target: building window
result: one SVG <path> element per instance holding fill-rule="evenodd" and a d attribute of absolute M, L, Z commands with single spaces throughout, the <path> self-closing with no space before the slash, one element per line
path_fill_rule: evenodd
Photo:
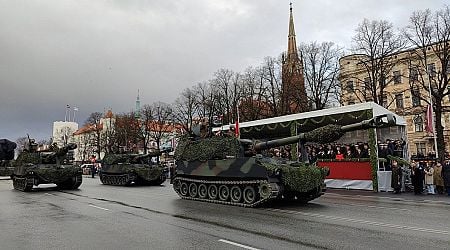
<path fill-rule="evenodd" d="M 432 63 L 427 65 L 427 69 L 428 75 L 432 78 L 436 76 L 436 70 L 435 65 L 436 64 Z"/>
<path fill-rule="evenodd" d="M 347 91 L 352 92 L 354 91 L 354 86 L 353 81 L 348 81 L 346 87 Z"/>
<path fill-rule="evenodd" d="M 416 116 L 414 119 L 415 132 L 423 132 L 423 120 L 421 116 Z"/>
<path fill-rule="evenodd" d="M 418 72 L 417 67 L 412 67 L 411 69 L 410 67 L 410 71 L 409 78 L 412 83 L 413 82 L 418 80 Z"/>
<path fill-rule="evenodd" d="M 421 92 L 417 89 L 411 91 L 412 97 L 412 103 L 413 107 L 421 106 L 420 93 Z"/>
<path fill-rule="evenodd" d="M 402 109 L 404 107 L 403 104 L 403 94 L 396 94 L 395 97 L 396 105 L 397 109 Z"/>
<path fill-rule="evenodd" d="M 414 143 L 416 144 L 417 154 L 417 155 L 422 154 L 420 155 L 425 155 L 426 150 L 426 146 L 424 142 L 417 142 L 419 143 Z"/>
<path fill-rule="evenodd" d="M 388 100 L 387 95 L 383 95 L 382 100 L 382 106 L 386 108 L 388 107 Z"/>
<path fill-rule="evenodd" d="M 401 82 L 401 75 L 400 71 L 393 71 L 393 78 L 394 84 L 400 84 Z"/>
<path fill-rule="evenodd" d="M 363 87 L 363 91 L 366 91 L 370 89 L 370 79 L 371 78 L 368 77 L 364 78 L 363 86 L 361 87 Z"/>

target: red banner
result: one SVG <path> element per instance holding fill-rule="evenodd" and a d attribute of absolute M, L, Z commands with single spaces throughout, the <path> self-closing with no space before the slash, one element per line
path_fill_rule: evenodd
<path fill-rule="evenodd" d="M 328 167 L 330 170 L 330 175 L 325 178 L 328 179 L 338 179 L 359 180 L 372 180 L 371 169 L 370 162 L 366 161 L 338 161 L 324 162 L 318 161 L 317 164 L 320 167 Z"/>

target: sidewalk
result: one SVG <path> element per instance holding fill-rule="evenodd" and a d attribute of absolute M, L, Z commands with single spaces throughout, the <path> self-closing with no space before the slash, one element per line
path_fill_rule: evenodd
<path fill-rule="evenodd" d="M 338 189 L 328 188 L 326 193 L 342 195 L 349 196 L 372 197 L 376 197 L 388 199 L 398 201 L 412 201 L 416 202 L 425 203 L 430 202 L 450 205 L 450 196 L 447 195 L 447 193 L 440 195 L 438 194 L 434 195 L 430 195 L 424 194 L 416 195 L 412 192 L 404 192 L 400 194 L 395 194 L 391 192 L 376 192 L 365 190 L 354 190 Z"/>

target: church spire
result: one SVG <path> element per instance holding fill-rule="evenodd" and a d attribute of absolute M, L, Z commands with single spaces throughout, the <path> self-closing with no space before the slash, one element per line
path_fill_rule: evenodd
<path fill-rule="evenodd" d="M 138 92 L 136 100 L 136 104 L 135 117 L 139 119 L 140 117 L 140 108 L 141 110 L 140 103 L 140 99 L 139 90 L 138 88 Z"/>
<path fill-rule="evenodd" d="M 289 60 L 293 60 L 296 58 L 298 58 L 296 42 L 295 32 L 293 15 L 292 10 L 292 3 L 290 3 L 290 14 L 289 27 L 288 40 L 288 44 L 287 59 Z"/>
<path fill-rule="evenodd" d="M 282 114 L 288 114 L 304 112 L 308 111 L 307 98 L 305 87 L 303 71 L 303 65 L 302 58 L 298 56 L 295 33 L 292 7 L 292 3 L 290 3 L 290 17 L 289 22 L 288 45 L 288 50 L 283 58 L 282 73 L 282 89 L 281 106 Z"/>

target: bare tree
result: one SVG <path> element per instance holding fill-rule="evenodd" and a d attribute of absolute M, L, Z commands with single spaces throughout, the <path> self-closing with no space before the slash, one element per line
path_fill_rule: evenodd
<path fill-rule="evenodd" d="M 192 133 L 193 122 L 194 118 L 197 114 L 198 108 L 198 101 L 195 94 L 191 89 L 187 88 L 188 89 L 183 90 L 180 97 L 178 97 L 173 106 L 173 119 L 184 127 L 182 128 L 189 133 Z"/>
<path fill-rule="evenodd" d="M 282 81 L 282 64 L 281 55 L 277 58 L 272 57 L 268 57 L 264 58 L 264 61 L 259 72 L 260 74 L 260 79 L 262 83 L 261 87 L 265 90 L 263 95 L 268 106 L 270 110 L 267 115 L 269 117 L 277 116 L 281 114 L 282 109 L 280 104 Z"/>
<path fill-rule="evenodd" d="M 142 126 L 143 122 L 139 121 L 136 116 L 134 112 L 128 112 L 130 113 L 125 113 L 117 115 L 116 116 L 114 127 L 115 127 L 115 137 L 116 137 L 115 141 L 114 150 L 119 152 L 119 149 L 123 149 L 126 152 L 137 152 L 139 143 L 142 141 L 142 132 L 143 128 Z M 145 105 L 141 112 L 141 117 L 145 118 Z"/>
<path fill-rule="evenodd" d="M 338 104 L 340 88 L 338 80 L 339 68 L 339 59 L 342 55 L 342 49 L 331 42 L 324 42 L 320 44 L 316 42 L 312 42 L 307 44 L 301 44 L 299 48 L 303 57 L 305 82 L 305 85 L 308 96 L 308 102 L 312 105 L 312 109 L 320 110 L 329 107 L 333 104 Z"/>
<path fill-rule="evenodd" d="M 400 35 L 394 31 L 392 23 L 385 21 L 370 21 L 366 19 L 357 27 L 355 36 L 353 38 L 352 52 L 357 55 L 357 64 L 363 69 L 366 77 L 357 80 L 362 87 L 355 90 L 356 97 L 361 101 L 373 101 L 378 104 L 382 105 L 385 94 L 385 89 L 392 80 L 390 76 L 392 69 L 400 60 L 393 54 L 400 52 L 405 46 L 405 42 Z"/>
<path fill-rule="evenodd" d="M 429 9 L 422 11 L 413 12 L 411 16 L 409 25 L 403 30 L 403 34 L 414 48 L 409 51 L 409 56 L 408 65 L 410 68 L 410 86 L 411 92 L 419 90 L 425 90 L 426 95 L 415 95 L 430 105 L 430 98 L 428 94 L 430 92 L 433 102 L 433 108 L 435 116 L 435 131 L 437 139 L 437 150 L 440 162 L 444 161 L 445 148 L 444 135 L 444 128 L 442 125 L 442 114 L 449 111 L 450 107 L 444 107 L 444 98 L 449 95 L 450 51 L 450 8 L 448 5 L 433 14 Z"/>
<path fill-rule="evenodd" d="M 85 126 L 88 126 L 93 132 L 93 136 L 90 138 L 91 140 L 90 144 L 93 145 L 93 151 L 96 155 L 97 153 L 97 158 L 100 158 L 100 155 L 102 147 L 102 125 L 101 123 L 102 113 L 98 112 L 93 112 L 95 113 L 91 113 L 87 120 L 85 122 Z"/>
<path fill-rule="evenodd" d="M 147 132 L 149 133 L 150 138 L 156 142 L 157 149 L 160 149 L 161 141 L 165 135 L 169 132 L 168 129 L 173 122 L 173 110 L 171 106 L 162 102 L 152 103 L 151 107 L 153 115 L 153 120 L 146 124 L 147 128 Z"/>

